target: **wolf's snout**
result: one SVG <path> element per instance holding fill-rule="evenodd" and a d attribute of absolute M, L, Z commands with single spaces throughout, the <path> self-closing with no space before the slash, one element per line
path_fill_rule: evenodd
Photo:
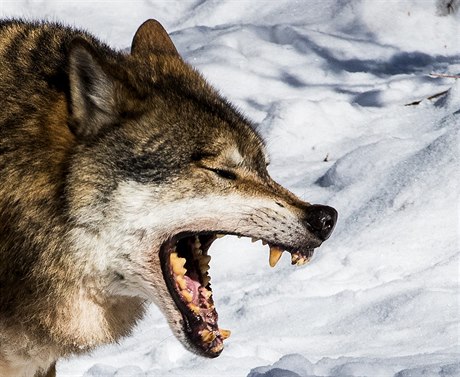
<path fill-rule="evenodd" d="M 324 241 L 329 238 L 335 226 L 337 219 L 337 211 L 333 208 L 328 206 L 320 205 L 312 205 L 307 208 L 307 213 L 305 219 L 308 227 L 311 231 L 314 234 L 320 239 Z"/>

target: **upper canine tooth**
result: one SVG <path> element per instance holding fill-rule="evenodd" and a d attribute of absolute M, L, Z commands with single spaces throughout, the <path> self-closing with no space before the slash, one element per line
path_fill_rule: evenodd
<path fill-rule="evenodd" d="M 269 264 L 271 267 L 275 267 L 282 255 L 283 251 L 282 249 L 276 246 L 274 246 L 270 245 L 270 249 Z"/>

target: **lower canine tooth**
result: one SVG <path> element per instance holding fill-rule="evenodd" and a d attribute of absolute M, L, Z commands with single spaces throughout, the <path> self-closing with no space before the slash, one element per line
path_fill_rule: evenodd
<path fill-rule="evenodd" d="M 269 260 L 269 264 L 271 267 L 275 267 L 282 255 L 283 251 L 282 249 L 276 246 L 270 246 L 270 253 Z"/>
<path fill-rule="evenodd" d="M 231 333 L 230 330 L 220 329 L 219 330 L 221 336 L 224 340 L 230 337 Z"/>

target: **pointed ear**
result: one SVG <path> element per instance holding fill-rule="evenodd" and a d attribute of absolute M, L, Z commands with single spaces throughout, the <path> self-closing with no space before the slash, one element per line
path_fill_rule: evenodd
<path fill-rule="evenodd" d="M 94 48 L 85 40 L 78 38 L 71 42 L 69 53 L 69 74 L 71 105 L 70 105 L 72 120 L 71 126 L 72 132 L 78 136 L 84 137 L 96 135 L 103 127 L 114 123 L 117 116 L 115 100 L 114 80 L 109 74 L 104 71 L 103 64 L 103 59 L 99 57 Z"/>
<path fill-rule="evenodd" d="M 171 39 L 166 31 L 160 23 L 153 19 L 149 19 L 142 24 L 138 29 L 133 39 L 131 49 L 131 54 L 138 56 L 152 54 L 165 54 L 180 57 Z"/>

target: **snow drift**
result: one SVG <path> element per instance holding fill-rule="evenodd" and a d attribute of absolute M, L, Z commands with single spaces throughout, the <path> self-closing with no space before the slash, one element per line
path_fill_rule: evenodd
<path fill-rule="evenodd" d="M 271 175 L 309 202 L 329 204 L 339 210 L 339 221 L 334 234 L 317 252 L 312 262 L 301 269 L 292 267 L 285 256 L 274 270 L 268 267 L 268 249 L 259 243 L 227 237 L 216 242 L 211 251 L 214 294 L 222 325 L 234 331 L 221 357 L 206 361 L 185 351 L 172 335 L 160 313 L 154 307 L 135 333 L 118 346 L 107 347 L 92 355 L 63 361 L 58 364 L 58 376 L 238 376 L 263 377 L 364 376 L 460 376 L 459 321 L 459 207 L 460 83 L 453 76 L 460 74 L 459 13 L 442 12 L 442 2 L 422 1 L 379 2 L 307 1 L 138 1 L 124 2 L 30 1 L 4 1 L 0 8 L 4 17 L 21 16 L 59 20 L 89 29 L 113 46 L 126 49 L 137 26 L 147 18 L 157 18 L 165 25 L 185 59 L 202 71 L 209 81 L 260 125 L 271 155 Z M 418 105 L 404 106 L 415 101 L 421 101 Z"/>

